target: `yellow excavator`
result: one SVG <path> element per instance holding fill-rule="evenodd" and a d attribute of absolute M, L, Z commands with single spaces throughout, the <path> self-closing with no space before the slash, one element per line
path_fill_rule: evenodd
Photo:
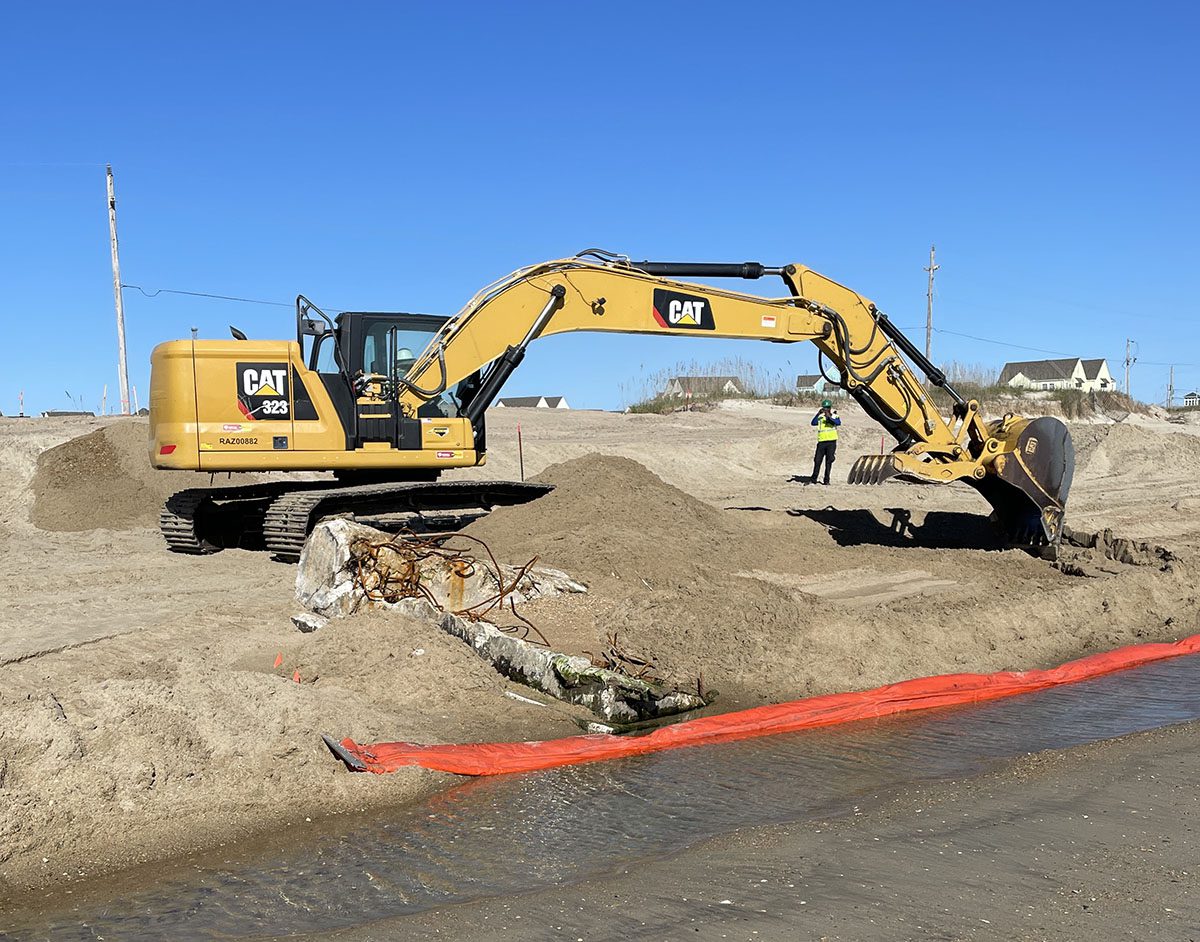
<path fill-rule="evenodd" d="M 1053 417 L 983 419 L 977 401 L 965 399 L 871 300 L 798 264 L 641 262 L 593 248 L 573 257 L 525 267 L 483 288 L 453 317 L 397 313 L 343 312 L 334 321 L 303 297 L 298 298 L 296 340 L 252 341 L 234 328 L 232 341 L 182 340 L 161 343 L 152 353 L 149 450 L 154 468 L 209 472 L 332 471 L 336 480 L 289 480 L 181 491 L 166 502 L 160 526 L 171 550 L 200 554 L 234 546 L 264 548 L 285 559 L 296 559 L 314 523 L 333 514 L 432 530 L 458 526 L 501 505 L 529 501 L 549 491 L 546 485 L 513 482 L 437 481 L 441 471 L 484 464 L 486 453 L 485 413 L 536 338 L 575 330 L 814 343 L 838 374 L 831 378 L 897 441 L 894 451 L 858 458 L 849 474 L 850 483 L 875 484 L 892 478 L 921 483 L 966 482 L 984 497 L 1011 543 L 1033 547 L 1057 543 L 1074 467 L 1073 447 L 1066 425 Z M 682 280 L 766 277 L 779 276 L 787 292 L 773 299 Z M 942 417 L 910 363 L 953 401 L 950 417 Z"/>

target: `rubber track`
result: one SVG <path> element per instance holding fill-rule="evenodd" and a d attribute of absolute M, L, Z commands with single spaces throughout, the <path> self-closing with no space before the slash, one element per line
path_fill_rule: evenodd
<path fill-rule="evenodd" d="M 269 482 L 269 483 L 221 488 L 193 488 L 177 492 L 166 501 L 159 518 L 160 531 L 171 551 L 190 554 L 208 554 L 220 551 L 222 547 L 213 545 L 201 539 L 196 530 L 196 518 L 203 504 L 209 501 L 258 500 L 268 499 L 295 489 L 298 485 L 293 482 Z"/>
<path fill-rule="evenodd" d="M 197 528 L 197 519 L 205 502 L 219 503 L 226 514 L 230 504 L 244 502 L 249 505 L 270 501 L 264 513 L 251 512 L 248 505 L 242 532 L 253 532 L 260 526 L 267 550 L 284 560 L 296 560 L 311 529 L 323 517 L 345 513 L 367 515 L 400 512 L 470 511 L 485 513 L 496 506 L 523 503 L 552 491 L 551 485 L 496 481 L 482 482 L 462 481 L 458 482 L 403 482 L 348 486 L 328 486 L 320 482 L 276 482 L 225 488 L 199 488 L 184 490 L 169 498 L 160 514 L 160 529 L 171 551 L 190 554 L 209 554 L 222 549 L 204 540 Z"/>
<path fill-rule="evenodd" d="M 159 523 L 160 529 L 169 549 L 174 552 L 193 554 L 202 554 L 213 551 L 200 541 L 196 534 L 194 516 L 197 509 L 207 496 L 203 489 L 193 489 L 179 492 L 169 497 L 160 513 Z"/>
<path fill-rule="evenodd" d="M 461 481 L 362 485 L 285 494 L 275 500 L 266 511 L 263 528 L 267 549 L 281 559 L 296 560 L 312 528 L 321 518 L 346 513 L 361 515 L 394 513 L 407 511 L 417 513 L 442 510 L 471 510 L 489 511 L 495 506 L 528 502 L 553 490 L 550 485 L 515 482 L 483 482 Z"/>

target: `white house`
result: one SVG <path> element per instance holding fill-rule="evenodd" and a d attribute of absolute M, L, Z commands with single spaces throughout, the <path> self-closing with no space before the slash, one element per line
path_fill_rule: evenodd
<path fill-rule="evenodd" d="M 670 379 L 662 395 L 673 398 L 714 397 L 723 395 L 730 396 L 745 395 L 745 391 L 735 376 L 678 376 Z"/>
<path fill-rule="evenodd" d="M 1116 390 L 1116 384 L 1105 359 L 1066 358 L 1050 360 L 1009 362 L 1005 364 L 998 380 L 998 385 L 1005 385 L 1017 388 L 1041 390 L 1074 389 L 1086 392 Z"/>
<path fill-rule="evenodd" d="M 1194 391 L 1188 393 L 1184 398 L 1184 407 L 1193 407 L 1200 406 L 1200 394 Z"/>
<path fill-rule="evenodd" d="M 802 374 L 797 376 L 796 383 L 796 392 L 802 394 L 811 394 L 834 395 L 840 393 L 841 389 L 835 385 L 830 384 L 822 374 Z"/>
<path fill-rule="evenodd" d="M 570 407 L 565 398 L 561 396 L 528 396 L 524 397 L 510 397 L 497 400 L 495 408 L 536 408 L 569 409 Z"/>

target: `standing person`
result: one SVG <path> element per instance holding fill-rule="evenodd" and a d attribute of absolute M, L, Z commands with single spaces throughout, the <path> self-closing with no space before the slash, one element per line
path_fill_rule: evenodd
<path fill-rule="evenodd" d="M 841 422 L 837 412 L 833 409 L 831 400 L 826 399 L 822 401 L 820 409 L 813 418 L 811 424 L 817 428 L 817 440 L 812 478 L 812 483 L 817 484 L 822 461 L 824 463 L 824 472 L 823 485 L 829 485 L 831 468 L 835 458 L 839 427 Z"/>

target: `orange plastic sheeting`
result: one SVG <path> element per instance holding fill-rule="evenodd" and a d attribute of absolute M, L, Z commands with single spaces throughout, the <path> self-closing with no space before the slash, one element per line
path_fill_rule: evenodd
<path fill-rule="evenodd" d="M 1200 633 L 1173 643 L 1140 644 L 1092 655 L 1050 669 L 986 674 L 947 674 L 904 681 L 864 691 L 819 696 L 696 719 L 660 728 L 646 736 L 582 735 L 548 741 L 443 745 L 422 745 L 400 742 L 361 746 L 348 738 L 340 745 L 368 771 L 382 774 L 410 765 L 465 775 L 490 775 L 528 771 L 633 756 L 686 746 L 694 746 L 778 734 L 915 711 L 994 700 L 1082 681 L 1125 669 L 1186 654 L 1200 653 Z"/>

